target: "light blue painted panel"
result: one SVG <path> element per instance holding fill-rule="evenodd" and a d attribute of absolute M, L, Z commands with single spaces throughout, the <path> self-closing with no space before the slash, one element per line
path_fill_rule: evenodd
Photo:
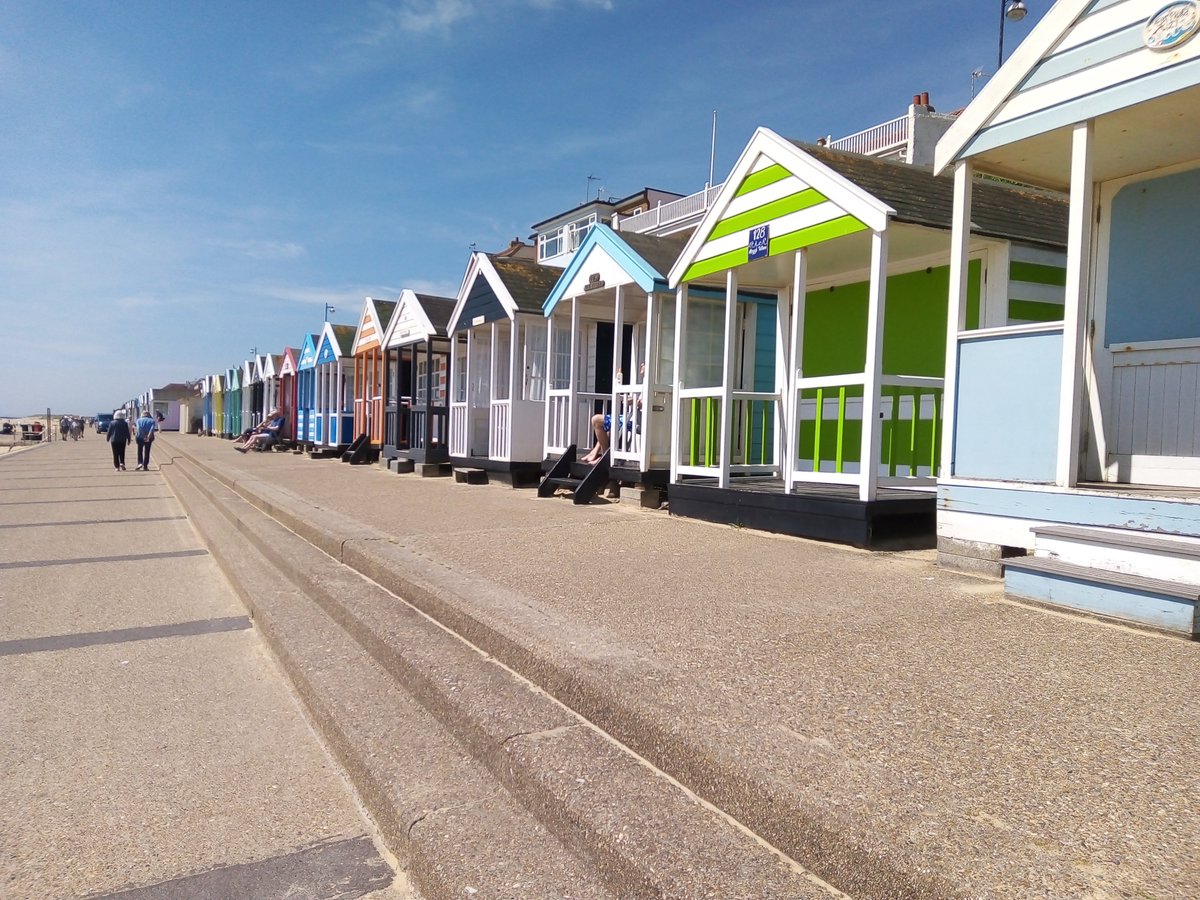
<path fill-rule="evenodd" d="M 1085 11 L 1081 17 L 1081 19 L 1124 1 L 1125 0 L 1095 0 Z"/>
<path fill-rule="evenodd" d="M 1126 185 L 1117 194 L 1112 204 L 1106 332 L 1107 345 L 1146 341 L 1200 338 L 1200 219 L 1197 215 L 1197 200 L 1200 196 L 1200 168 Z"/>
<path fill-rule="evenodd" d="M 962 159 L 1021 140 L 1068 126 L 1193 86 L 1200 82 L 1200 59 L 1194 59 L 1134 80 L 1110 87 L 993 127 L 981 130 L 955 158 Z"/>
<path fill-rule="evenodd" d="M 1056 475 L 1057 438 L 1062 345 L 1060 330 L 965 341 L 959 344 L 956 425 L 952 471 L 958 477 L 1053 483 Z"/>
<path fill-rule="evenodd" d="M 1031 72 L 1019 88 L 1020 92 L 1145 48 L 1142 37 L 1144 24 L 1139 22 L 1116 32 L 1042 60 Z"/>
<path fill-rule="evenodd" d="M 1112 527 L 1183 536 L 1200 536 L 1200 504 L 1151 497 L 1022 490 L 1019 485 L 1008 487 L 983 487 L 943 484 L 938 487 L 938 510 L 971 513 L 1037 521 L 1100 527 Z"/>
<path fill-rule="evenodd" d="M 1195 605 L 1187 601 L 1157 594 L 1145 594 L 1110 585 L 1103 585 L 1068 577 L 1016 569 L 1005 569 L 1005 590 L 1013 595 L 1039 600 L 1057 605 L 1192 635 L 1194 631 Z"/>

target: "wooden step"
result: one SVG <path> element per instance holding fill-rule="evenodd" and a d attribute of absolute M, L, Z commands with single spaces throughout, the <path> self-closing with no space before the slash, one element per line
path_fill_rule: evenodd
<path fill-rule="evenodd" d="M 461 467 L 455 467 L 453 470 L 454 478 L 456 483 L 476 484 L 488 484 L 488 474 L 486 470 L 481 468 Z"/>
<path fill-rule="evenodd" d="M 1185 583 L 1074 564 L 1054 558 L 1038 557 L 1022 557 L 1004 560 L 1004 582 L 1006 592 L 1013 595 L 1194 636 L 1200 633 L 1197 611 L 1200 607 L 1200 585 Z"/>
<path fill-rule="evenodd" d="M 1137 550 L 1143 550 L 1196 559 L 1200 559 L 1200 542 L 1192 541 L 1177 537 L 1146 532 L 1118 529 L 1104 529 L 1065 525 L 1038 526 L 1032 529 L 1035 535 Z"/>

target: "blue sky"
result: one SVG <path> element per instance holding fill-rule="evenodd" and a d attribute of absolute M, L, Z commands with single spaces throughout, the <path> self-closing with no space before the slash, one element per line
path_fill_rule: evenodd
<path fill-rule="evenodd" d="M 197 377 L 244 360 L 253 348 L 277 352 L 321 325 L 324 302 L 338 307 L 333 320 L 355 323 L 365 295 L 393 298 L 405 287 L 454 295 L 472 245 L 497 250 L 538 222 L 583 201 L 589 174 L 613 197 L 649 186 L 690 194 L 707 180 L 712 109 L 719 111 L 716 175 L 721 181 L 757 125 L 794 138 L 840 137 L 903 114 L 914 92 L 927 91 L 940 112 L 968 103 L 973 68 L 995 68 L 1000 0 L 793 0 L 382 0 L 362 3 L 97 0 L 67 4 L 5 0 L 0 18 L 0 414 L 108 409 L 151 386 Z M 1005 30 L 1010 51 L 1044 14 L 1050 3 L 1028 0 L 1030 16 Z"/>

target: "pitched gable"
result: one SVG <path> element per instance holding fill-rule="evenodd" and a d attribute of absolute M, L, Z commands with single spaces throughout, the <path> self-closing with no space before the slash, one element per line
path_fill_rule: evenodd
<path fill-rule="evenodd" d="M 1059 0 L 938 144 L 935 160 L 938 171 L 956 161 L 1063 128 L 1200 84 L 1200 39 L 1189 39 L 1200 26 L 1200 5 L 1192 0 L 1170 3 L 1165 0 Z M 1176 15 L 1179 25 L 1192 21 L 1190 36 L 1178 28 L 1155 31 L 1151 23 L 1162 24 L 1167 16 Z M 1151 46 L 1165 39 L 1166 46 Z"/>

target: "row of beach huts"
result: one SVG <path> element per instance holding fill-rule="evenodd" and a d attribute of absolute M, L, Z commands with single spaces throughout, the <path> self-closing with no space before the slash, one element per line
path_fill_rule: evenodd
<path fill-rule="evenodd" d="M 940 565 L 1003 575 L 1010 594 L 1195 636 L 1200 586 L 1200 102 L 1200 10 L 1195 0 L 1059 0 L 970 106 L 952 115 L 938 114 L 920 94 L 904 116 L 843 139 L 798 144 L 762 127 L 752 135 L 725 182 L 686 197 L 649 189 L 619 200 L 597 198 L 534 226 L 534 241 L 470 255 L 456 297 L 405 290 L 395 299 L 366 298 L 356 325 L 325 323 L 289 346 L 202 377 L 190 414 L 202 433 L 234 437 L 277 406 L 285 411 L 287 441 L 310 452 L 412 472 L 504 481 L 586 501 L 608 486 L 677 515 L 872 548 L 937 546 Z"/>

